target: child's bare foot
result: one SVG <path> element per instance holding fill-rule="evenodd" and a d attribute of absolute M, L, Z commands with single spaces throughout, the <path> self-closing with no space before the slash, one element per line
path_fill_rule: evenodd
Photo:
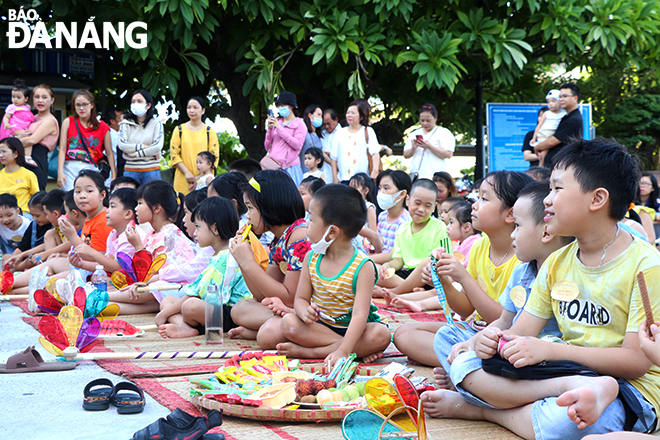
<path fill-rule="evenodd" d="M 449 390 L 455 390 L 455 389 L 451 381 L 449 376 L 446 372 L 443 367 L 435 367 L 433 371 L 434 373 L 434 378 L 436 382 L 440 389 Z"/>
<path fill-rule="evenodd" d="M 171 338 L 180 338 L 193 337 L 199 335 L 199 331 L 185 324 L 181 325 L 169 324 L 164 324 L 159 327 L 159 333 L 162 337 L 166 339 Z"/>
<path fill-rule="evenodd" d="M 242 326 L 240 326 L 233 329 L 229 330 L 228 335 L 229 339 L 245 339 L 256 340 L 257 331 L 249 329 Z"/>
<path fill-rule="evenodd" d="M 388 289 L 382 288 L 381 291 L 385 300 L 385 306 L 387 307 L 391 307 L 391 303 L 392 299 L 395 297 L 394 295 L 390 293 Z"/>
<path fill-rule="evenodd" d="M 474 420 L 485 420 L 482 408 L 469 404 L 456 392 L 445 390 L 436 390 L 434 391 L 426 391 L 419 397 L 421 398 L 425 414 L 434 418 L 456 418 Z"/>
<path fill-rule="evenodd" d="M 267 297 L 262 300 L 262 304 L 270 308 L 273 312 L 275 314 L 279 316 L 283 316 L 289 313 L 295 313 L 295 310 L 286 306 L 280 298 L 274 297 Z"/>
<path fill-rule="evenodd" d="M 422 311 L 422 309 L 417 301 L 405 300 L 401 298 L 396 297 L 391 300 L 392 307 L 404 309 L 409 309 L 413 312 L 418 313 Z"/>
<path fill-rule="evenodd" d="M 309 356 L 310 349 L 306 348 L 294 343 L 290 342 L 285 342 L 277 344 L 276 349 L 279 355 L 283 355 L 292 358 L 308 358 Z"/>
<path fill-rule="evenodd" d="M 25 156 L 25 163 L 30 166 L 35 167 L 39 166 L 38 165 L 31 156 Z"/>
<path fill-rule="evenodd" d="M 377 285 L 373 287 L 372 293 L 372 297 L 375 298 L 382 298 L 384 297 L 383 290 L 384 289 Z"/>
<path fill-rule="evenodd" d="M 378 351 L 378 352 L 373 353 L 363 357 L 362 359 L 363 363 L 371 363 L 383 357 L 383 353 L 382 351 Z"/>
<path fill-rule="evenodd" d="M 606 377 L 588 378 L 584 386 L 562 393 L 556 400 L 557 406 L 566 406 L 569 418 L 576 424 L 579 429 L 583 429 L 595 423 L 603 412 L 613 401 L 617 397 L 619 389 L 617 381 L 611 377 Z"/>

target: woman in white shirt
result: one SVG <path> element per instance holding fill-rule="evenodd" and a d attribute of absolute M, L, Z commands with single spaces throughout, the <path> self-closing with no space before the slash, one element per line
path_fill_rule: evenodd
<path fill-rule="evenodd" d="M 369 107 L 365 100 L 357 100 L 350 103 L 345 116 L 349 126 L 343 128 L 337 127 L 337 133 L 334 138 L 331 152 L 333 179 L 334 183 L 347 183 L 353 175 L 362 172 L 369 174 L 375 179 L 378 173 L 380 146 L 374 131 L 369 125 Z M 371 164 L 368 157 L 372 157 Z"/>
<path fill-rule="evenodd" d="M 412 158 L 411 165 L 411 174 L 413 178 L 424 178 L 431 179 L 436 171 L 446 171 L 446 164 L 445 160 L 451 158 L 455 149 L 455 138 L 451 132 L 445 128 L 436 125 L 437 117 L 437 109 L 431 104 L 425 104 L 418 111 L 421 128 L 414 131 L 409 137 L 405 145 L 404 154 L 405 158 Z"/>

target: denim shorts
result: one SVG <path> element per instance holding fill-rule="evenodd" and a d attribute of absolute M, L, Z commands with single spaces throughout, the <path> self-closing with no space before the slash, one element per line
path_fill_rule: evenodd
<path fill-rule="evenodd" d="M 124 172 L 124 176 L 134 178 L 141 186 L 151 181 L 156 180 L 161 180 L 161 174 L 160 170 L 157 170 L 140 172 L 125 170 Z"/>

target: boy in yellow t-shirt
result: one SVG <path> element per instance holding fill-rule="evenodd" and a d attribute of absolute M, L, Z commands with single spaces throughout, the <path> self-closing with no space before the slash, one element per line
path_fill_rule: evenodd
<path fill-rule="evenodd" d="M 581 376 L 525 381 L 493 376 L 487 387 L 474 392 L 489 404 L 503 409 L 479 407 L 468 403 L 452 390 L 433 393 L 433 401 L 423 394 L 424 406 L 437 416 L 488 420 L 504 426 L 524 438 L 563 439 L 580 438 L 586 435 L 629 429 L 640 432 L 654 431 L 657 422 L 656 409 L 660 403 L 660 369 L 648 360 L 640 348 L 637 331 L 645 316 L 635 276 L 641 271 L 645 275 L 654 314 L 660 313 L 660 256 L 654 248 L 619 228 L 618 223 L 635 197 L 639 181 L 639 170 L 632 156 L 615 141 L 597 139 L 592 141 L 578 140 L 564 148 L 555 158 L 550 184 L 551 192 L 545 200 L 547 232 L 554 235 L 576 236 L 576 241 L 550 256 L 540 270 L 525 309 L 511 329 L 503 332 L 505 344 L 500 351 L 501 355 L 517 368 L 554 360 L 572 360 L 594 370 L 603 376 L 594 382 Z M 535 337 L 553 315 L 557 320 L 564 344 L 541 341 Z M 493 340 L 489 352 L 484 352 L 483 357 L 494 356 L 500 341 Z M 610 377 L 627 379 L 615 381 Z"/>

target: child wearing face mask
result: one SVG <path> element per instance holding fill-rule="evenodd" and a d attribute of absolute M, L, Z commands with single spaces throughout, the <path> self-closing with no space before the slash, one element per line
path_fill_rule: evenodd
<path fill-rule="evenodd" d="M 325 185 L 315 193 L 310 204 L 310 215 L 307 231 L 312 250 L 305 257 L 294 303 L 295 313 L 286 314 L 280 321 L 280 332 L 287 342 L 277 343 L 278 354 L 301 358 L 325 358 L 325 367 L 332 368 L 340 358 L 355 353 L 367 363 L 380 357 L 390 341 L 390 331 L 382 322 L 371 302 L 372 289 L 377 279 L 376 265 L 353 245 L 352 240 L 361 230 L 367 220 L 367 208 L 361 195 L 356 189 L 343 185 Z"/>
<path fill-rule="evenodd" d="M 378 233 L 381 239 L 382 245 L 382 252 L 370 255 L 373 261 L 379 264 L 384 264 L 392 259 L 392 252 L 395 240 L 396 232 L 400 226 L 410 221 L 411 217 L 405 205 L 405 200 L 411 189 L 411 180 L 408 174 L 399 170 L 388 169 L 380 173 L 376 180 L 376 185 L 378 189 L 377 200 L 378 204 L 383 211 L 378 216 Z"/>

